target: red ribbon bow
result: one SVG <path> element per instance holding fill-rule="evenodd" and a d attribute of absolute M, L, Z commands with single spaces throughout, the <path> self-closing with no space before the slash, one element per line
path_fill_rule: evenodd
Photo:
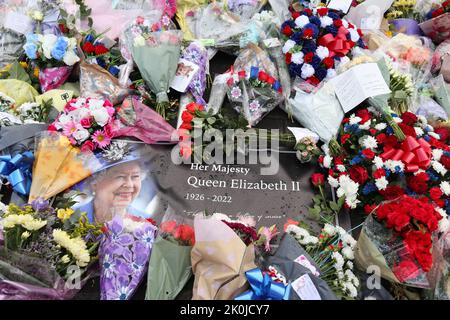
<path fill-rule="evenodd" d="M 402 143 L 399 149 L 391 148 L 393 147 L 387 148 L 383 154 L 380 155 L 383 160 L 387 160 L 402 161 L 405 165 L 405 172 L 415 172 L 421 169 L 426 170 L 430 166 L 432 155 L 431 146 L 422 138 L 418 140 L 411 136 L 407 136 L 406 140 Z"/>
<path fill-rule="evenodd" d="M 334 36 L 330 33 L 327 34 L 318 39 L 318 45 L 324 46 L 328 48 L 330 52 L 330 57 L 333 57 L 335 55 L 342 57 L 348 54 L 348 53 L 352 47 L 346 36 L 349 32 L 345 27 L 341 26 L 338 30 L 337 36 Z"/>

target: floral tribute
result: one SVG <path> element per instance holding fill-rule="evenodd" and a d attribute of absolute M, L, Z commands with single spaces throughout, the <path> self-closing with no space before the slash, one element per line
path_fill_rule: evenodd
<path fill-rule="evenodd" d="M 283 49 L 290 73 L 293 77 L 297 76 L 305 80 L 314 85 L 316 85 L 326 78 L 330 78 L 336 75 L 335 66 L 342 58 L 351 55 L 351 50 L 356 47 L 365 48 L 361 31 L 352 24 L 343 19 L 336 13 L 330 11 L 326 8 L 311 9 L 307 8 L 300 12 L 294 11 L 291 7 L 291 18 L 283 23 L 281 27 L 282 37 L 285 41 Z"/>

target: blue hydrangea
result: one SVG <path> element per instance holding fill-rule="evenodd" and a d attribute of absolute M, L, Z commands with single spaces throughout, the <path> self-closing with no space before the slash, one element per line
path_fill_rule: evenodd
<path fill-rule="evenodd" d="M 363 160 L 364 159 L 360 156 L 355 156 L 350 162 L 351 165 L 355 165 L 361 163 Z"/>
<path fill-rule="evenodd" d="M 302 33 L 300 32 L 296 32 L 292 34 L 290 38 L 292 40 L 296 42 L 297 43 L 301 41 L 302 37 Z"/>
<path fill-rule="evenodd" d="M 94 40 L 94 38 L 92 34 L 90 34 L 86 36 L 85 39 L 86 42 L 93 42 Z"/>
<path fill-rule="evenodd" d="M 361 47 L 362 48 L 366 47 L 365 46 L 365 44 L 362 38 L 360 38 L 357 42 L 357 46 Z"/>
<path fill-rule="evenodd" d="M 436 174 L 435 173 L 433 170 L 427 170 L 426 172 L 428 175 L 431 181 L 439 181 L 440 179 L 440 177 Z"/>
<path fill-rule="evenodd" d="M 425 141 L 429 142 L 430 140 L 430 136 L 426 135 L 424 137 Z"/>
<path fill-rule="evenodd" d="M 105 61 L 101 58 L 96 58 L 97 64 L 103 68 L 107 67 L 106 66 L 106 65 Z"/>
<path fill-rule="evenodd" d="M 61 61 L 63 58 L 67 50 L 68 44 L 67 38 L 63 37 L 58 37 L 53 48 L 51 52 L 51 56 L 55 59 L 59 61 Z"/>
<path fill-rule="evenodd" d="M 363 195 L 367 195 L 378 190 L 375 184 L 371 182 L 368 183 L 364 186 L 362 190 L 363 194 Z"/>
<path fill-rule="evenodd" d="M 334 12 L 330 12 L 329 11 L 328 16 L 334 20 L 340 19 L 340 16 Z"/>
<path fill-rule="evenodd" d="M 450 157 L 450 152 L 446 151 L 445 150 L 443 154 L 448 157 Z"/>
<path fill-rule="evenodd" d="M 334 36 L 336 36 L 338 32 L 338 28 L 337 28 L 333 25 L 329 25 L 331 26 L 327 26 L 325 29 L 327 33 L 331 33 Z"/>
<path fill-rule="evenodd" d="M 301 76 L 301 70 L 302 64 L 298 65 L 300 64 L 291 63 L 289 66 L 289 70 L 291 75 L 294 76 Z"/>

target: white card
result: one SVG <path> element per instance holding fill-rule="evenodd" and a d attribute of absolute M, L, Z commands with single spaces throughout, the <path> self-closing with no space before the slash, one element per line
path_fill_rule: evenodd
<path fill-rule="evenodd" d="M 178 65 L 176 73 L 172 81 L 171 86 L 174 90 L 181 92 L 185 92 L 188 86 L 197 72 L 199 68 L 199 66 L 192 62 L 184 59 L 180 59 Z"/>
<path fill-rule="evenodd" d="M 317 134 L 310 130 L 305 128 L 295 127 L 287 127 L 287 129 L 291 131 L 291 132 L 294 136 L 297 142 L 306 137 L 311 137 L 316 144 L 318 142 L 320 137 Z"/>
<path fill-rule="evenodd" d="M 340 102 L 345 113 L 351 110 L 368 98 L 390 93 L 391 92 L 383 77 L 377 63 L 365 63 L 353 67 L 331 80 L 332 83 L 335 89 L 335 92 Z"/>
<path fill-rule="evenodd" d="M 314 265 L 312 265 L 310 261 L 304 255 L 300 255 L 299 257 L 294 260 L 294 262 L 298 263 L 311 271 L 313 275 L 318 276 L 316 277 L 320 276 L 320 274 Z"/>
<path fill-rule="evenodd" d="M 351 0 L 330 0 L 327 5 L 328 8 L 330 9 L 339 10 L 343 12 L 343 13 L 347 13 L 349 10 L 351 6 L 353 1 Z"/>
<path fill-rule="evenodd" d="M 302 300 L 322 300 L 320 295 L 314 284 L 308 274 L 304 274 L 304 275 L 295 280 L 291 285 L 292 287 L 298 295 Z"/>
<path fill-rule="evenodd" d="M 19 12 L 18 12 L 13 11 L 8 13 L 5 19 L 4 26 L 4 27 L 12 30 L 22 34 L 26 34 L 32 32 L 32 22 L 31 18 L 24 14 Z"/>
<path fill-rule="evenodd" d="M 269 48 L 281 46 L 281 43 L 278 38 L 270 38 L 263 41 L 263 42 L 266 47 Z"/>

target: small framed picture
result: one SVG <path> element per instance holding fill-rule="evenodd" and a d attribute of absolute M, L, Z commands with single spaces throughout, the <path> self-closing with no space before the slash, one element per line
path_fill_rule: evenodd
<path fill-rule="evenodd" d="M 181 92 L 186 92 L 187 88 L 196 74 L 199 68 L 199 66 L 192 62 L 184 59 L 180 59 L 175 76 L 172 81 L 171 86 L 174 90 Z"/>

